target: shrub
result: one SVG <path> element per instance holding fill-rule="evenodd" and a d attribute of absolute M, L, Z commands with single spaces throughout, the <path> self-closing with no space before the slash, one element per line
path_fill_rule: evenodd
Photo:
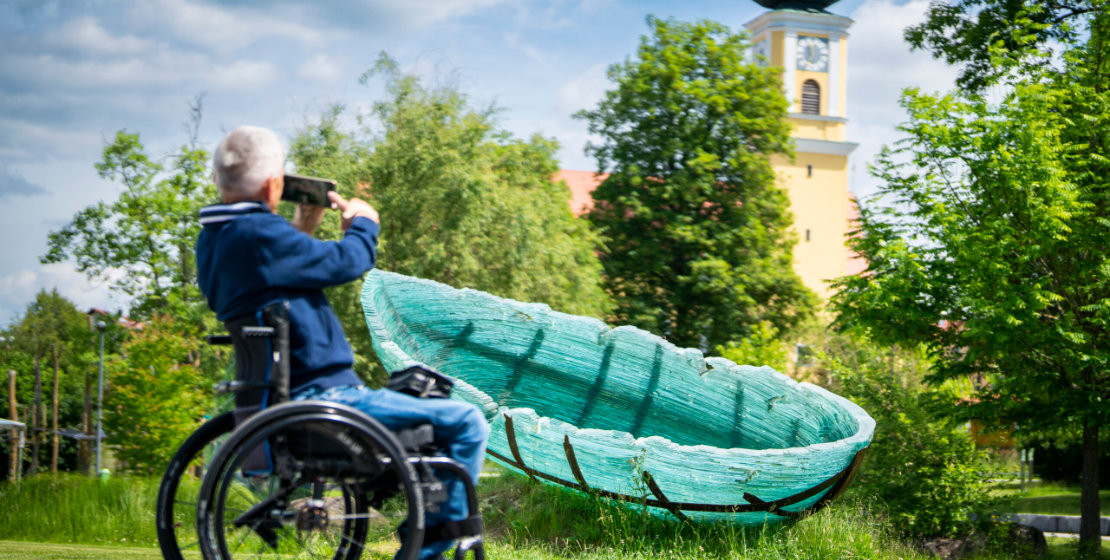
<path fill-rule="evenodd" d="M 149 475 L 161 473 L 181 443 L 198 425 L 209 408 L 211 391 L 203 373 L 187 360 L 190 350 L 195 350 L 199 343 L 195 335 L 184 331 L 183 327 L 166 316 L 149 321 L 123 348 L 123 355 L 110 364 L 110 387 L 105 406 L 105 427 L 109 442 L 117 447 L 117 456 L 131 473 Z"/>
<path fill-rule="evenodd" d="M 967 534 L 987 523 L 1000 504 L 991 496 L 989 484 L 982 474 L 990 470 L 989 454 L 976 448 L 965 428 L 938 413 L 931 403 L 954 399 L 954 395 L 929 390 L 921 381 L 929 363 L 921 350 L 879 349 L 864 336 L 853 333 L 830 338 L 819 353 L 819 364 L 832 390 L 859 404 L 876 420 L 875 436 L 852 490 L 861 497 L 879 502 L 887 511 L 894 526 L 915 537 L 954 536 Z"/>
<path fill-rule="evenodd" d="M 738 343 L 719 348 L 720 355 L 740 365 L 769 366 L 778 371 L 782 372 L 786 370 L 788 358 L 788 349 L 785 343 L 779 340 L 777 329 L 769 322 L 763 321 L 754 326 L 749 336 L 743 339 Z"/>

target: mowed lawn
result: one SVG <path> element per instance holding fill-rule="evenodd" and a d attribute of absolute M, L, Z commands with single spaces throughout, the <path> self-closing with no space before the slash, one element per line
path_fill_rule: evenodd
<path fill-rule="evenodd" d="M 0 541 L 0 559 L 5 560 L 162 560 L 159 549 L 78 544 L 35 543 L 11 541 Z M 620 558 L 620 555 L 560 555 L 541 550 L 531 549 L 517 550 L 495 544 L 488 553 L 492 553 L 491 557 L 506 560 L 561 560 L 573 558 L 598 558 L 603 559 Z M 1075 539 L 1059 538 L 1048 538 L 1049 549 L 1047 559 L 1052 560 L 1060 560 L 1073 557 L 1075 553 Z M 1100 558 L 1110 559 L 1110 543 L 1104 542 Z M 185 554 L 187 560 L 200 559 L 199 553 Z M 632 554 L 629 558 L 644 559 L 644 555 Z"/>
<path fill-rule="evenodd" d="M 1014 501 L 1014 510 L 1018 513 L 1029 513 L 1051 515 L 1080 515 L 1080 494 L 1078 488 L 1053 485 L 1044 485 L 1030 490 L 1029 494 Z M 1101 516 L 1110 516 L 1110 490 L 1101 490 L 1100 494 Z"/>
<path fill-rule="evenodd" d="M 7 560 L 143 560 L 162 560 L 161 552 L 157 549 L 81 544 L 37 543 L 10 541 L 0 541 L 0 559 Z M 193 556 L 186 556 L 186 558 L 200 558 L 199 552 Z"/>

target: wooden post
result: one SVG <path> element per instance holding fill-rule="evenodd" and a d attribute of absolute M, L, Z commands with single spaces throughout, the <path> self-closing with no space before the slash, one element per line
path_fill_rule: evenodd
<path fill-rule="evenodd" d="M 54 366 L 53 388 L 52 401 L 52 411 L 53 417 L 51 469 L 52 474 L 57 474 L 58 469 L 59 451 L 59 436 L 58 432 L 59 428 L 58 418 L 59 408 L 59 355 L 56 343 L 52 346 Z"/>
<path fill-rule="evenodd" d="M 11 481 L 16 481 L 19 467 L 18 447 L 19 443 L 19 430 L 13 429 L 11 431 L 10 464 L 9 477 Z M 10 420 L 19 422 L 16 395 L 16 372 L 13 370 L 9 370 L 9 402 Z"/>
<path fill-rule="evenodd" d="M 1026 487 L 1026 460 L 1027 450 L 1023 448 L 1019 452 L 1019 481 L 1020 491 L 1024 494 Z"/>
<path fill-rule="evenodd" d="M 1079 557 L 1084 558 L 1099 558 L 1101 545 L 1100 522 L 1099 465 L 1099 425 L 1088 422 L 1083 425 L 1082 440 L 1083 449 L 1082 456 L 1082 469 L 1080 506 Z"/>
<path fill-rule="evenodd" d="M 92 382 L 92 372 L 85 372 L 85 378 L 82 411 L 82 433 L 90 437 L 93 435 L 91 424 L 92 398 L 91 392 Z M 92 463 L 91 458 L 91 450 L 88 437 L 79 440 L 79 471 L 88 474 L 90 471 Z"/>
<path fill-rule="evenodd" d="M 40 362 L 39 356 L 37 350 L 33 361 L 34 385 L 33 405 L 30 414 L 31 418 L 30 427 L 30 435 L 32 439 L 32 456 L 30 474 L 37 474 L 39 465 L 39 438 L 42 426 L 39 421 L 42 407 L 42 390 Z"/>

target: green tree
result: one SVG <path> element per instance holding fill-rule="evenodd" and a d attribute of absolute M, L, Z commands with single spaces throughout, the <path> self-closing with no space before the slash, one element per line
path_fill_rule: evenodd
<path fill-rule="evenodd" d="M 554 182 L 556 142 L 539 136 L 518 140 L 496 126 L 493 109 L 474 109 L 463 94 L 450 87 L 428 88 L 413 77 L 399 73 L 395 64 L 384 55 L 376 69 L 363 78 L 384 77 L 389 98 L 374 105 L 372 114 L 364 116 L 368 127 L 358 133 L 343 133 L 336 122 L 341 109 L 328 110 L 319 122 L 302 131 L 292 142 L 291 158 L 300 172 L 336 177 L 355 194 L 368 198 L 381 214 L 382 230 L 378 268 L 481 290 L 520 300 L 544 302 L 563 312 L 603 317 L 610 307 L 600 281 L 600 266 L 594 253 L 597 239 L 588 223 L 571 215 L 567 186 Z M 358 354 L 371 355 L 369 339 L 357 297 L 357 284 L 328 293 Z M 321 227 L 322 238 L 338 236 L 338 220 L 331 216 Z"/>
<path fill-rule="evenodd" d="M 878 193 L 862 206 L 860 232 L 850 243 L 870 263 L 866 273 L 839 281 L 842 291 L 833 299 L 842 325 L 863 325 L 883 341 L 926 345 L 936 358 L 934 380 L 975 378 L 983 380 L 973 398 L 958 407 L 964 417 L 1017 425 L 1020 431 L 1081 430 L 1084 450 L 1082 499 L 1081 547 L 1085 555 L 1095 555 L 1100 544 L 1098 533 L 1099 430 L 1110 421 L 1110 329 L 1110 221 L 1109 161 L 1104 154 L 1110 152 L 1110 15 L 1101 7 L 1090 19 L 1086 37 L 1063 37 L 1062 68 L 1048 64 L 1052 54 L 1030 50 L 1016 59 L 996 45 L 993 69 L 1022 64 L 1020 70 L 1000 72 L 1001 80 L 989 95 L 966 91 L 931 97 L 911 89 L 902 100 L 910 119 L 901 129 L 908 137 L 880 156 L 874 171 L 883 184 Z M 1036 27 L 1019 44 L 1035 44 Z"/>
<path fill-rule="evenodd" d="M 301 174 L 329 178 L 338 181 L 338 191 L 346 197 L 359 196 L 369 199 L 372 205 L 378 202 L 370 197 L 364 186 L 368 176 L 366 159 L 369 148 L 366 143 L 357 141 L 353 135 L 341 130 L 339 120 L 344 112 L 343 106 L 333 106 L 323 113 L 318 122 L 305 125 L 290 142 L 289 159 Z M 384 374 L 372 359 L 374 352 L 360 304 L 361 280 L 326 289 L 326 295 L 337 315 L 354 353 L 354 370 L 363 378 L 379 385 L 384 383 Z M 343 236 L 337 212 L 327 212 L 315 234 L 316 238 L 336 240 Z M 292 218 L 293 208 L 289 205 L 281 205 L 278 212 L 287 218 Z"/>
<path fill-rule="evenodd" d="M 216 198 L 216 191 L 207 174 L 208 153 L 196 145 L 196 131 L 200 118 L 199 98 L 192 107 L 191 140 L 173 156 L 170 172 L 146 153 L 137 133 L 120 130 L 103 151 L 103 159 L 96 166 L 99 176 L 117 182 L 124 188 L 114 202 L 100 201 L 78 212 L 68 224 L 49 234 L 47 253 L 40 258 L 44 264 L 74 259 L 78 269 L 92 279 L 109 282 L 111 288 L 133 300 L 131 316 L 144 319 L 154 312 L 169 313 L 200 325 L 206 312 L 196 284 L 193 248 L 200 226 L 196 216 L 200 208 Z"/>
<path fill-rule="evenodd" d="M 0 333 L 4 343 L 0 348 L 0 372 L 4 373 L 3 396 L 4 416 L 7 416 L 7 370 L 16 371 L 17 401 L 26 409 L 21 411 L 21 419 L 30 428 L 31 450 L 24 458 L 30 462 L 30 473 L 48 468 L 64 470 L 78 468 L 78 456 L 75 443 L 55 434 L 54 400 L 58 402 L 57 429 L 80 429 L 84 427 L 83 388 L 91 371 L 94 333 L 89 329 L 87 316 L 55 290 L 42 289 L 27 307 L 25 312 Z"/>
<path fill-rule="evenodd" d="M 190 356 L 196 352 L 200 342 L 189 326 L 168 316 L 157 316 L 146 323 L 123 345 L 121 354 L 105 367 L 112 384 L 105 399 L 104 424 L 109 443 L 115 447 L 117 459 L 123 461 L 128 472 L 150 475 L 163 470 L 180 444 L 202 421 L 209 409 L 211 386 L 206 376 L 192 364 Z"/>
<path fill-rule="evenodd" d="M 911 48 L 928 50 L 937 58 L 962 67 L 956 83 L 962 89 L 979 91 L 995 83 L 1009 73 L 1024 68 L 1029 56 L 1044 61 L 1034 53 L 1051 47 L 1054 42 L 1072 43 L 1078 38 L 1077 32 L 1094 13 L 1105 8 L 1105 0 L 956 0 L 931 2 L 922 23 L 906 28 L 904 35 Z"/>
<path fill-rule="evenodd" d="M 606 238 L 601 256 L 608 289 L 617 303 L 616 320 L 659 332 L 677 344 L 707 349 L 746 337 L 754 325 L 766 321 L 784 331 L 812 312 L 816 299 L 792 270 L 793 239 L 787 196 L 776 184 L 769 157 L 774 154 L 793 156 L 779 70 L 752 62 L 745 37 L 713 22 L 686 23 L 648 18 L 652 33 L 642 39 L 636 57 L 610 67 L 609 78 L 616 83 L 596 109 L 577 114 L 602 141 L 588 148 L 608 177 L 593 194 L 595 206 L 588 216 Z"/>
<path fill-rule="evenodd" d="M 159 467 L 195 424 L 193 414 L 197 400 L 212 402 L 211 381 L 223 376 L 229 356 L 225 349 L 197 345 L 203 332 L 220 330 L 197 287 L 194 247 L 200 228 L 197 211 L 218 197 L 207 171 L 208 153 L 198 145 L 197 135 L 201 114 L 201 98 L 197 98 L 191 107 L 188 142 L 168 158 L 168 164 L 159 163 L 148 154 L 137 134 L 121 130 L 104 148 L 102 160 L 95 166 L 100 177 L 119 183 L 122 189 L 115 201 L 100 201 L 78 212 L 68 224 L 49 234 L 47 252 L 40 258 L 44 264 L 74 259 L 77 268 L 90 278 L 108 282 L 112 290 L 130 299 L 132 319 L 146 320 L 158 315 L 172 318 L 175 335 L 195 342 L 171 339 L 161 326 L 169 319 L 157 319 L 134 349 L 138 361 L 131 363 L 129 356 L 106 373 L 106 397 L 117 411 L 106 431 L 112 433 L 113 442 L 122 446 L 121 457 L 129 462 L 131 469 L 148 472 Z M 109 349 L 125 342 L 128 337 L 113 320 L 106 338 Z M 208 380 L 203 385 L 192 381 L 190 395 L 179 394 L 173 386 L 192 379 L 198 371 Z M 140 397 L 145 400 L 128 405 L 125 400 Z M 164 345 L 165 356 L 158 356 L 157 345 Z M 154 389 L 154 383 L 166 383 L 169 387 Z M 178 347 L 185 348 L 186 356 L 177 356 Z M 119 416 L 124 412 L 135 415 L 130 418 Z M 86 379 L 86 391 L 94 385 Z M 85 373 L 95 375 L 92 367 Z"/>

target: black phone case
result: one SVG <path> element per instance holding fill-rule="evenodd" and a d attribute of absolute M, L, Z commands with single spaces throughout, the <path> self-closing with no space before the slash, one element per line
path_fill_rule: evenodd
<path fill-rule="evenodd" d="M 284 178 L 284 187 L 281 199 L 296 203 L 327 207 L 331 206 L 327 196 L 328 191 L 334 191 L 337 183 L 333 180 L 286 174 Z"/>

